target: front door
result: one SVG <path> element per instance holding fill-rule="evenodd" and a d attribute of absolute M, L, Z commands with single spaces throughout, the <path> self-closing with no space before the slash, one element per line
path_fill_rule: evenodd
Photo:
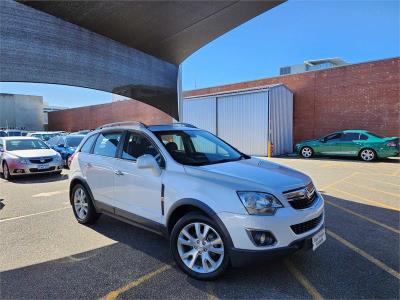
<path fill-rule="evenodd" d="M 160 223 L 162 214 L 161 203 L 161 198 L 162 178 L 165 171 L 163 170 L 161 176 L 155 176 L 151 170 L 147 169 L 138 169 L 136 159 L 145 154 L 149 154 L 155 157 L 161 166 L 163 164 L 163 160 L 157 147 L 145 136 L 142 133 L 131 131 L 127 133 L 122 151 L 119 158 L 114 165 L 115 198 L 116 204 L 116 213 L 122 216 L 133 220 L 144 225 L 151 226 L 148 221 L 153 221 Z"/>
<path fill-rule="evenodd" d="M 318 148 L 319 152 L 319 154 L 326 155 L 339 155 L 341 151 L 340 141 L 342 134 L 341 132 L 337 132 L 339 133 L 334 133 L 329 135 L 322 139 L 321 143 Z"/>

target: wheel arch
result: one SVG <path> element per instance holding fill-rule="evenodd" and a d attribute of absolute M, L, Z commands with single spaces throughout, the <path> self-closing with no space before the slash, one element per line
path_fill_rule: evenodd
<path fill-rule="evenodd" d="M 374 152 L 375 158 L 376 160 L 378 157 L 378 153 L 373 147 L 366 145 L 364 145 L 359 151 L 357 157 L 361 158 L 361 155 L 362 151 L 367 150 L 372 150 Z"/>
<path fill-rule="evenodd" d="M 76 184 L 80 184 L 84 186 L 87 191 L 88 191 L 89 195 L 93 201 L 92 202 L 95 207 L 96 209 L 96 207 L 93 195 L 91 190 L 86 180 L 80 177 L 76 177 L 71 180 L 70 185 L 69 192 L 70 204 L 73 205 L 72 193 L 73 189 Z"/>
<path fill-rule="evenodd" d="M 186 214 L 190 212 L 196 211 L 202 213 L 210 218 L 219 226 L 223 233 L 228 243 L 229 248 L 233 248 L 233 243 L 229 233 L 226 227 L 222 221 L 215 212 L 215 211 L 206 204 L 199 200 L 191 198 L 186 198 L 177 201 L 172 205 L 167 214 L 166 221 L 166 229 L 169 236 L 174 226 L 178 220 Z"/>

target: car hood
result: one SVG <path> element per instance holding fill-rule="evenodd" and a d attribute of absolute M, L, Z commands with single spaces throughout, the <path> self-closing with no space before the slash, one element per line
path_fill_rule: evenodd
<path fill-rule="evenodd" d="M 214 182 L 218 180 L 222 181 L 223 184 L 228 184 L 237 190 L 251 188 L 261 188 L 265 191 L 270 192 L 278 191 L 282 192 L 302 187 L 309 183 L 311 181 L 310 177 L 300 172 L 276 163 L 256 158 L 252 158 L 238 161 L 200 166 L 199 167 L 185 166 L 186 173 L 196 176 L 203 176 Z"/>
<path fill-rule="evenodd" d="M 24 150 L 8 151 L 8 153 L 14 156 L 20 157 L 23 158 L 31 158 L 49 156 L 54 156 L 58 153 L 51 149 L 36 149 L 34 150 Z"/>

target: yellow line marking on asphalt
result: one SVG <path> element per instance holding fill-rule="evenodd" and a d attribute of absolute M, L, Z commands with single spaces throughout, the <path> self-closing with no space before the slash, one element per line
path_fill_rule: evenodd
<path fill-rule="evenodd" d="M 71 207 L 69 206 L 61 208 L 45 211 L 21 216 L 13 217 L 10 218 L 0 219 L 0 223 L 8 221 L 10 221 L 25 218 L 29 217 L 34 216 L 40 215 L 63 210 L 68 209 Z"/>
<path fill-rule="evenodd" d="M 207 282 L 207 299 L 210 300 L 217 300 L 219 299 L 215 294 L 213 290 L 213 287 L 211 282 Z"/>
<path fill-rule="evenodd" d="M 346 212 L 356 216 L 369 222 L 382 227 L 390 231 L 400 234 L 400 230 L 394 228 L 378 221 L 371 219 L 361 214 L 349 209 L 333 203 L 331 201 L 325 200 L 325 204 L 326 203 L 330 205 L 342 210 Z"/>
<path fill-rule="evenodd" d="M 400 191 L 400 180 L 399 183 L 396 184 L 388 182 L 378 180 L 364 177 L 363 180 L 373 181 L 373 182 L 385 184 L 397 187 Z"/>
<path fill-rule="evenodd" d="M 398 279 L 400 279 L 400 273 L 394 270 L 385 264 L 381 261 L 375 258 L 346 240 L 335 233 L 329 230 L 326 230 L 327 234 L 335 239 L 347 247 L 363 257 L 380 268 Z"/>
<path fill-rule="evenodd" d="M 36 194 L 31 197 L 37 198 L 35 197 L 47 197 L 68 192 L 68 190 L 62 190 L 58 191 L 48 192 Z"/>
<path fill-rule="evenodd" d="M 353 173 L 347 176 L 333 182 L 321 188 L 321 190 L 324 190 L 333 186 L 337 184 L 354 176 L 358 173 L 356 172 Z"/>
<path fill-rule="evenodd" d="M 314 300 L 321 300 L 325 299 L 322 296 L 306 277 L 294 266 L 292 262 L 285 258 L 284 263 L 289 271 L 303 287 L 304 287 Z"/>
<path fill-rule="evenodd" d="M 348 184 L 358 187 L 368 189 L 372 191 L 377 191 L 377 192 L 386 194 L 392 196 L 400 198 L 400 194 L 396 194 L 389 192 L 384 191 L 367 186 L 362 185 L 358 184 L 357 184 L 350 182 L 345 181 L 346 184 Z"/>
<path fill-rule="evenodd" d="M 101 298 L 103 300 L 111 300 L 115 299 L 121 294 L 131 289 L 140 285 L 149 280 L 157 275 L 162 273 L 168 270 L 173 266 L 169 265 L 163 265 L 163 266 L 159 268 L 154 271 L 142 276 L 137 279 L 132 281 L 125 285 L 115 290 L 108 293 L 108 294 Z"/>
<path fill-rule="evenodd" d="M 331 189 L 340 192 L 340 193 L 344 193 L 356 198 L 358 198 L 363 201 L 374 204 L 382 208 L 385 208 L 397 211 L 400 211 L 400 209 L 396 207 L 372 200 L 366 198 L 343 190 L 332 187 L 329 188 Z"/>

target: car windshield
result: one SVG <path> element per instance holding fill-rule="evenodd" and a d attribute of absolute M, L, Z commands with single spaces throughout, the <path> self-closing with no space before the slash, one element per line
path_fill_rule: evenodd
<path fill-rule="evenodd" d="M 385 137 L 369 132 L 367 132 L 369 135 L 380 139 L 383 139 Z"/>
<path fill-rule="evenodd" d="M 240 160 L 241 159 L 248 158 L 248 156 L 244 155 L 230 146 L 214 135 L 208 132 L 200 130 L 173 130 L 171 131 L 159 131 L 153 132 L 163 144 L 174 159 L 178 162 L 185 165 L 191 165 L 195 166 L 213 164 Z"/>
<path fill-rule="evenodd" d="M 7 151 L 28 150 L 45 149 L 49 149 L 49 148 L 45 143 L 40 140 L 36 139 L 23 139 L 19 140 L 7 140 L 6 143 L 6 149 Z"/>
<path fill-rule="evenodd" d="M 69 147 L 77 147 L 80 143 L 84 137 L 82 136 L 70 136 L 66 138 L 66 146 Z"/>

